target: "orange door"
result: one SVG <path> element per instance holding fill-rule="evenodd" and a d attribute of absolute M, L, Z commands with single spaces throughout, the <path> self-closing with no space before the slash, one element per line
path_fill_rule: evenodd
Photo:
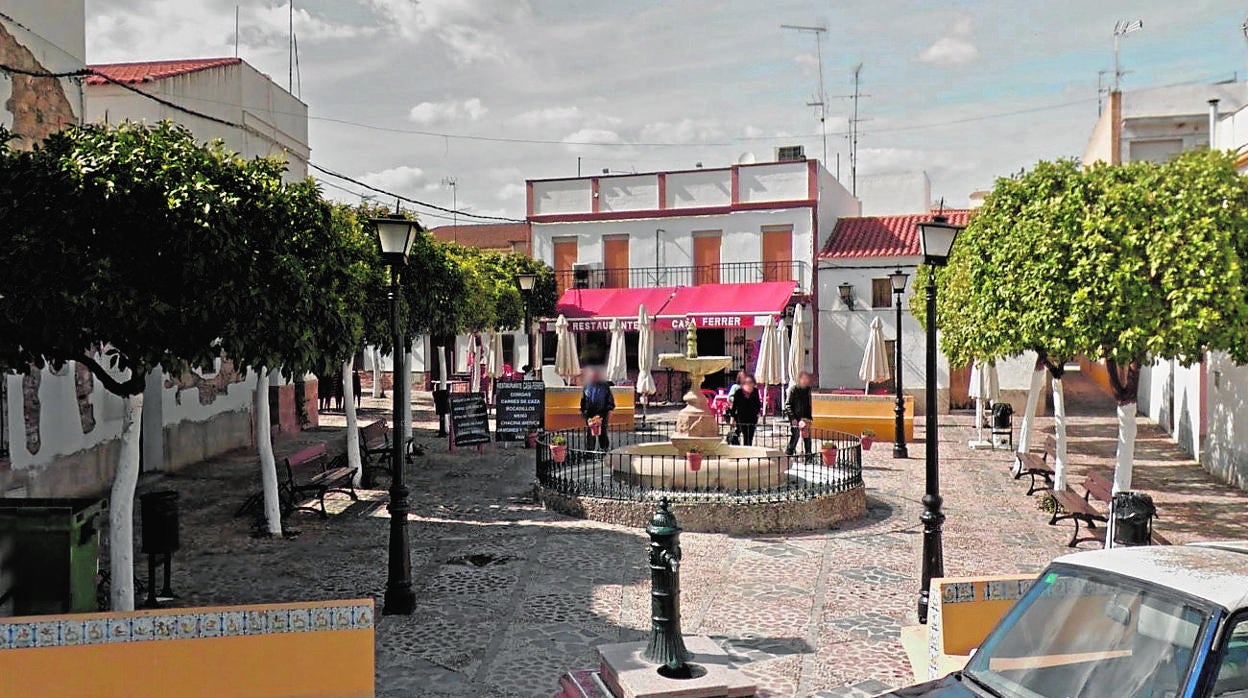
<path fill-rule="evenodd" d="M 974 402 L 969 396 L 969 385 L 971 366 L 970 364 L 950 369 L 950 391 L 949 408 L 954 409 L 964 409 L 973 406 Z"/>
<path fill-rule="evenodd" d="M 764 227 L 762 231 L 762 243 L 763 281 L 775 281 L 792 280 L 792 230 L 790 226 L 776 227 Z"/>
<path fill-rule="evenodd" d="M 572 265 L 578 261 L 578 249 L 577 242 L 575 238 L 566 240 L 555 240 L 553 244 L 553 258 L 559 295 L 572 286 Z"/>
<path fill-rule="evenodd" d="M 629 288 L 629 239 L 627 235 L 603 237 L 603 257 L 605 273 L 605 286 L 611 288 Z"/>
<path fill-rule="evenodd" d="M 720 283 L 721 243 L 721 234 L 717 231 L 710 231 L 706 232 L 695 232 L 693 240 L 693 261 L 695 269 L 694 280 L 694 285 L 713 284 Z"/>

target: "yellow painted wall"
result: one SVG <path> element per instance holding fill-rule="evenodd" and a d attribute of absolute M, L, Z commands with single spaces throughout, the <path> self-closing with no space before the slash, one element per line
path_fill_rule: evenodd
<path fill-rule="evenodd" d="M 0 650 L 0 696 L 20 696 L 24 698 L 174 698 L 371 698 L 374 694 L 374 635 L 370 619 L 368 628 L 324 629 L 188 639 L 167 639 Z M 38 623 L 54 621 L 122 620 L 142 616 L 297 608 L 328 608 L 344 602 L 179 609 L 169 611 L 51 616 L 23 619 Z M 371 601 L 363 601 L 367 606 L 371 615 Z"/>
<path fill-rule="evenodd" d="M 1112 387 L 1109 380 L 1108 370 L 1103 361 L 1095 360 L 1083 356 L 1079 356 L 1078 361 L 1081 372 L 1086 375 L 1107 394 L 1112 395 Z"/>
<path fill-rule="evenodd" d="M 545 429 L 550 430 L 560 430 L 578 428 L 584 428 L 585 424 L 580 414 L 580 399 L 583 391 L 583 387 L 556 388 L 548 387 L 545 394 Z M 610 426 L 630 429 L 634 427 L 635 407 L 633 387 L 620 386 L 612 389 L 617 409 L 611 415 Z"/>
<path fill-rule="evenodd" d="M 946 595 L 941 606 L 941 645 L 946 655 L 967 655 L 982 642 L 988 633 L 1017 600 L 1017 596 L 1001 599 L 989 599 L 988 588 L 990 581 L 1024 581 L 1029 584 L 1034 580 L 1034 576 L 995 576 L 976 578 L 946 578 L 932 583 L 932 594 L 943 593 L 952 584 L 969 582 L 974 585 L 975 597 L 973 601 L 950 602 Z"/>
<path fill-rule="evenodd" d="M 817 429 L 831 429 L 859 435 L 865 429 L 873 430 L 878 441 L 893 441 L 895 431 L 894 398 L 882 396 L 865 396 L 817 394 L 812 398 L 813 426 Z M 904 398 L 905 406 L 905 441 L 914 440 L 914 397 L 907 394 Z"/>

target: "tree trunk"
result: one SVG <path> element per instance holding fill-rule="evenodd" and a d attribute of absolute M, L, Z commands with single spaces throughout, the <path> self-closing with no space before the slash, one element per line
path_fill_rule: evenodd
<path fill-rule="evenodd" d="M 1043 364 L 1038 362 L 1036 367 L 1032 374 L 1025 411 L 1021 423 L 1018 443 L 1016 451 L 1021 454 L 1029 451 L 1031 445 L 1030 441 L 1031 433 L 1034 427 L 1039 400 L 1047 371 Z M 1021 459 L 1015 458 L 1015 473 L 1021 468 Z"/>
<path fill-rule="evenodd" d="M 373 378 L 372 397 L 376 399 L 383 397 L 382 384 L 381 386 L 382 373 L 380 364 L 381 362 L 381 350 L 375 345 L 372 352 L 372 360 L 374 365 L 373 372 Z"/>
<path fill-rule="evenodd" d="M 110 585 L 111 611 L 131 611 L 135 610 L 134 585 L 134 542 L 133 519 L 134 501 L 140 467 L 140 440 L 143 398 L 142 393 L 123 397 L 123 424 L 121 436 L 119 459 L 111 491 L 109 505 Z"/>
<path fill-rule="evenodd" d="M 342 374 L 343 383 L 342 388 L 344 399 L 344 412 L 346 420 L 346 451 L 349 467 L 353 469 L 355 474 L 353 480 L 355 486 L 360 486 L 363 471 L 356 409 L 353 383 L 354 373 L 353 360 L 349 359 L 343 363 Z"/>
<path fill-rule="evenodd" d="M 254 413 L 256 430 L 255 435 L 261 474 L 264 510 L 264 514 L 269 534 L 273 537 L 281 537 L 282 533 L 281 508 L 277 470 L 273 448 L 270 420 L 269 391 L 269 372 L 263 368 L 258 368 L 255 396 Z"/>
<path fill-rule="evenodd" d="M 1067 485 L 1067 448 L 1066 415 L 1064 401 L 1064 391 L 1063 380 L 1059 375 L 1051 378 L 1051 385 L 1054 407 L 1055 440 L 1056 446 L 1054 456 L 1055 461 L 1054 466 L 1055 474 L 1054 491 L 1063 491 Z"/>
<path fill-rule="evenodd" d="M 413 355 L 409 347 L 403 354 L 402 373 L 396 373 L 395 380 L 401 380 L 406 388 L 404 392 L 407 398 L 401 408 L 401 414 L 403 421 L 402 429 L 395 431 L 402 434 L 403 442 L 405 448 L 412 436 L 411 378 L 413 363 Z"/>
<path fill-rule="evenodd" d="M 1106 363 L 1112 391 L 1117 402 L 1117 415 L 1119 431 L 1113 487 L 1113 493 L 1131 489 L 1132 482 L 1134 454 L 1137 430 L 1136 417 L 1141 362 L 1132 360 L 1123 371 L 1114 360 L 1107 360 Z"/>

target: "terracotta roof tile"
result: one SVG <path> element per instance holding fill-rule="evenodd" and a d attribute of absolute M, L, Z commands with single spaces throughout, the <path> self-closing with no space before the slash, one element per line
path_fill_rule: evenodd
<path fill-rule="evenodd" d="M 529 238 L 529 223 L 500 223 L 495 224 L 449 225 L 436 227 L 429 230 L 436 240 L 447 242 L 456 242 L 462 245 L 486 249 L 512 251 L 515 247 L 512 243 L 522 243 L 522 251 L 526 251 Z"/>
<path fill-rule="evenodd" d="M 917 229 L 917 224 L 931 219 L 935 212 L 892 216 L 850 217 L 839 219 L 833 232 L 819 256 L 821 259 L 919 256 L 921 252 Z M 966 225 L 970 211 L 959 209 L 945 209 L 944 214 L 952 224 Z"/>
<path fill-rule="evenodd" d="M 149 82 L 218 67 L 234 65 L 242 62 L 241 58 L 231 57 L 219 58 L 195 59 L 101 64 L 89 65 L 88 68 L 103 74 L 116 81 L 129 84 Z M 109 81 L 99 75 L 89 75 L 86 80 L 87 85 L 106 85 Z"/>

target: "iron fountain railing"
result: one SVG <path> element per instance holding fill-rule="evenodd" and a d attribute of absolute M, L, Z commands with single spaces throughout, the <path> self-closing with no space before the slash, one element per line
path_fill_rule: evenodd
<path fill-rule="evenodd" d="M 748 466 L 745 471 L 752 474 L 735 488 L 727 489 L 711 486 L 715 479 L 708 467 L 695 471 L 688 467 L 684 455 L 638 455 L 611 453 L 604 456 L 585 429 L 573 429 L 544 433 L 539 437 L 536 458 L 536 476 L 541 487 L 560 494 L 626 501 L 657 501 L 664 496 L 674 502 L 710 502 L 739 501 L 751 503 L 766 503 L 805 500 L 862 486 L 862 458 L 860 437 L 848 433 L 822 429 L 811 429 L 812 454 L 805 454 L 799 438 L 796 456 L 783 455 L 790 436 L 789 428 L 759 424 L 752 445 L 778 450 L 781 455 L 736 459 Z M 677 488 L 663 489 L 618 476 L 611 464 L 621 458 L 650 459 L 663 471 L 676 474 Z M 651 432 L 611 426 L 607 431 L 611 449 L 638 444 L 669 441 L 674 427 L 672 423 L 657 423 Z M 551 441 L 556 435 L 566 439 L 566 455 L 563 462 L 556 462 L 551 449 Z M 837 447 L 835 464 L 824 465 L 820 449 L 824 443 L 834 443 Z M 721 434 L 727 435 L 727 427 L 721 427 Z M 707 454 L 706 461 L 717 457 Z"/>

